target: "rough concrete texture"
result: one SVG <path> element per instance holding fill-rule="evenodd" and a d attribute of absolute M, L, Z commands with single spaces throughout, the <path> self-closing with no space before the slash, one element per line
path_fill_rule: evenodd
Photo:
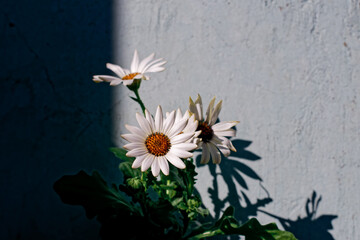
<path fill-rule="evenodd" d="M 169 61 L 165 72 L 152 75 L 152 79 L 142 84 L 141 95 L 149 110 L 153 112 L 160 103 L 167 112 L 176 108 L 187 109 L 189 95 L 195 98 L 200 92 L 206 105 L 214 95 L 223 100 L 221 120 L 240 120 L 237 134 L 239 153 L 222 162 L 228 169 L 212 166 L 199 168 L 198 187 L 207 207 L 215 214 L 208 188 L 213 188 L 214 172 L 231 173 L 233 177 L 216 176 L 219 186 L 216 190 L 219 207 L 224 199 L 234 203 L 238 202 L 238 211 L 245 211 L 238 216 L 245 218 L 256 215 L 262 223 L 276 221 L 282 228 L 291 229 L 299 239 L 360 239 L 358 203 L 360 199 L 360 191 L 358 187 L 360 164 L 360 109 L 359 105 L 360 83 L 360 4 L 358 0 L 298 1 L 253 0 L 233 1 L 114 1 L 114 63 L 129 67 L 134 49 L 138 48 L 141 58 L 153 52 Z M 123 144 L 119 134 L 125 131 L 123 123 L 136 124 L 134 111 L 140 111 L 139 107 L 128 98 L 129 91 L 121 85 L 114 89 L 114 141 L 119 145 Z M 315 202 L 321 197 L 319 204 L 306 210 L 306 201 L 313 196 L 312 191 L 316 192 Z M 231 159 L 240 162 L 242 166 L 231 164 Z M 253 207 L 247 212 L 241 207 Z M 265 190 L 260 185 L 260 177 Z M 225 199 L 229 194 L 233 197 Z"/>

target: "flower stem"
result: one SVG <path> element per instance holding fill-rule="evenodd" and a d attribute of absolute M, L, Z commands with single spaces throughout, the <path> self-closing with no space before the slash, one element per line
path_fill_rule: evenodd
<path fill-rule="evenodd" d="M 144 115 L 145 115 L 145 106 L 140 97 L 139 92 L 138 94 L 138 89 L 134 89 L 133 92 L 134 92 L 136 96 L 136 100 L 135 98 L 131 98 L 134 100 L 139 103 L 140 106 Z"/>

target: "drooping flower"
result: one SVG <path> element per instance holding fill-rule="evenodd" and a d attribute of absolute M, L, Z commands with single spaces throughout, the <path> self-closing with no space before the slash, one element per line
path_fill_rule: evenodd
<path fill-rule="evenodd" d="M 122 83 L 127 86 L 132 84 L 135 79 L 145 80 L 149 80 L 149 77 L 145 73 L 159 72 L 165 70 L 163 66 L 166 62 L 161 58 L 154 60 L 153 59 L 155 55 L 154 52 L 140 62 L 139 59 L 137 50 L 135 50 L 133 58 L 131 65 L 130 70 L 126 69 L 114 64 L 108 63 L 107 62 L 106 67 L 115 73 L 117 77 L 105 75 L 93 75 L 93 81 L 98 83 L 101 82 L 109 82 L 111 86 L 115 86 Z"/>
<path fill-rule="evenodd" d="M 226 157 L 230 155 L 230 150 L 237 152 L 232 143 L 227 137 L 231 137 L 235 136 L 236 132 L 232 127 L 239 123 L 238 121 L 224 121 L 216 123 L 219 114 L 221 110 L 222 104 L 221 100 L 214 108 L 215 101 L 215 97 L 211 100 L 205 115 L 205 120 L 203 117 L 203 111 L 202 100 L 199 94 L 195 102 L 190 98 L 189 110 L 195 115 L 195 119 L 199 121 L 197 131 L 201 130 L 201 134 L 197 138 L 198 145 L 202 148 L 202 152 L 201 163 L 205 164 L 209 162 L 211 156 L 213 163 L 218 164 L 221 162 L 221 156 L 220 152 Z"/>
<path fill-rule="evenodd" d="M 122 135 L 123 138 L 130 142 L 123 147 L 128 150 L 129 150 L 126 155 L 130 157 L 134 157 L 136 158 L 132 165 L 132 168 L 137 168 L 141 167 L 141 171 L 145 171 L 151 167 L 152 175 L 158 176 L 161 170 L 165 175 L 169 175 L 169 162 L 178 168 L 182 169 L 186 168 L 185 164 L 181 158 L 188 158 L 194 156 L 190 151 L 198 147 L 195 143 L 186 142 L 193 137 L 195 133 L 193 130 L 186 133 L 182 133 L 188 123 L 187 117 L 179 121 L 175 122 L 177 115 L 175 111 L 172 111 L 165 119 L 163 116 L 162 110 L 160 106 L 158 106 L 154 119 L 151 115 L 148 110 L 145 110 L 145 117 L 138 113 L 136 115 L 140 128 L 134 126 L 126 125 L 124 126 L 132 133 Z"/>

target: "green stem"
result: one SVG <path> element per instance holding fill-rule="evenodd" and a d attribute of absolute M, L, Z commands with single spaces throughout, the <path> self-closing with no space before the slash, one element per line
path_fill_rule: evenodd
<path fill-rule="evenodd" d="M 135 93 L 137 99 L 136 100 L 139 104 L 141 108 L 144 115 L 145 115 L 145 106 L 140 97 L 139 92 L 138 94 L 138 89 L 136 89 L 132 91 Z"/>

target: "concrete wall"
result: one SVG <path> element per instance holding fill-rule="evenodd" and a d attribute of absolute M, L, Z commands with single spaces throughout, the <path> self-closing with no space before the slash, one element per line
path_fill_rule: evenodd
<path fill-rule="evenodd" d="M 360 82 L 360 8 L 358 0 L 299 1 L 252 0 L 232 1 L 103 1 L 92 0 L 88 1 L 9 1 L 1 3 L 0 18 L 0 92 L 0 129 L 1 135 L 0 164 L 0 239 L 98 239 L 98 224 L 85 218 L 84 209 L 63 204 L 52 188 L 53 183 L 64 174 L 73 174 L 82 169 L 89 171 L 96 169 L 109 181 L 119 181 L 118 162 L 106 149 L 114 144 L 123 145 L 120 137 L 125 123 L 135 124 L 135 111 L 140 111 L 139 107 L 128 98 L 129 92 L 122 86 L 111 88 L 105 84 L 94 84 L 91 79 L 92 74 L 106 74 L 105 63 L 110 62 L 129 66 L 135 47 L 143 58 L 154 51 L 168 61 L 166 72 L 152 75 L 151 81 L 144 82 L 140 92 L 149 110 L 153 112 L 160 103 L 167 112 L 178 107 L 186 110 L 189 96 L 202 95 L 205 105 L 215 95 L 224 101 L 220 120 L 240 120 L 235 144 L 239 152 L 222 161 L 221 166 L 199 166 L 198 189 L 215 218 L 222 207 L 231 204 L 237 207 L 236 215 L 241 221 L 255 215 L 264 223 L 275 221 L 281 226 L 294 232 L 299 239 L 360 239 L 358 203 L 360 199 L 359 182 L 360 109 L 359 104 Z M 306 213 L 306 201 L 313 196 L 315 203 L 322 196 L 315 215 L 311 205 Z"/>
<path fill-rule="evenodd" d="M 229 202 L 237 206 L 239 219 L 245 219 L 256 214 L 263 224 L 275 220 L 285 228 L 294 231 L 299 239 L 360 239 L 358 203 L 360 199 L 359 180 L 360 110 L 359 106 L 360 82 L 360 6 L 358 0 L 346 1 L 277 1 L 273 0 L 229 1 L 115 1 L 116 12 L 114 22 L 114 62 L 129 67 L 135 47 L 143 58 L 153 51 L 168 61 L 166 72 L 152 75 L 151 81 L 144 82 L 140 91 L 148 109 L 154 112 L 159 103 L 167 112 L 178 107 L 186 110 L 189 96 L 194 98 L 200 92 L 206 105 L 214 95 L 223 100 L 222 120 L 240 120 L 236 139 L 239 152 L 227 159 L 217 168 L 211 165 L 199 168 L 199 190 L 208 207 L 214 210 Z M 123 123 L 136 124 L 134 109 L 140 111 L 139 107 L 127 97 L 130 91 L 120 86 L 115 88 L 114 104 L 119 106 L 114 117 L 114 141 L 121 145 L 120 133 L 124 131 Z M 308 214 L 306 210 L 306 201 L 313 196 L 316 203 L 321 194 L 321 201 L 312 211 L 310 200 Z M 220 184 L 212 190 L 212 200 L 208 191 L 216 183 Z M 214 172 L 226 174 L 214 179 Z M 213 201 L 219 206 L 214 209 Z"/>

